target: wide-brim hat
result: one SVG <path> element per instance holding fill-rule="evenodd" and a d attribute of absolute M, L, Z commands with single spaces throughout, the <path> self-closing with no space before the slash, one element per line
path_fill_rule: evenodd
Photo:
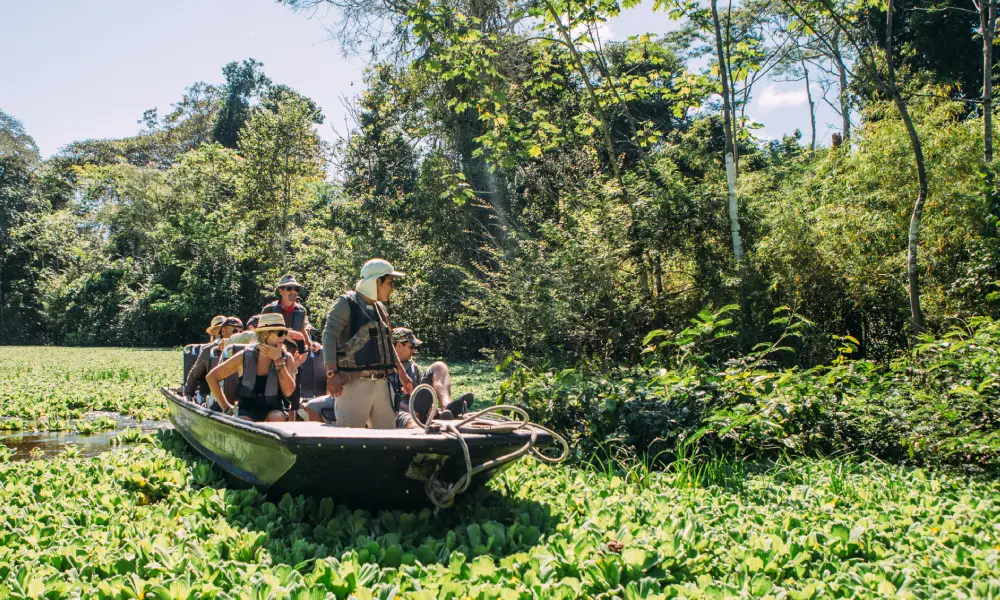
<path fill-rule="evenodd" d="M 300 293 L 305 288 L 302 284 L 298 283 L 294 276 L 295 275 L 287 274 L 281 277 L 275 288 L 275 294 L 280 296 L 279 289 L 283 287 L 296 287 Z"/>
<path fill-rule="evenodd" d="M 279 314 L 275 313 L 266 313 L 259 316 L 255 332 L 271 332 L 286 331 L 289 329 L 285 324 L 283 317 Z"/>
<path fill-rule="evenodd" d="M 223 315 L 216 315 L 211 321 L 210 326 L 206 329 L 206 333 L 213 336 L 218 334 L 219 331 L 226 321 L 227 317 Z"/>

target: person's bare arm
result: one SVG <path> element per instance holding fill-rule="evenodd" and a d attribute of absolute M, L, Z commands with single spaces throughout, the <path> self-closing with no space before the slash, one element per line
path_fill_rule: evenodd
<path fill-rule="evenodd" d="M 303 318 L 302 331 L 307 351 L 311 349 L 315 349 L 316 343 L 311 338 L 309 334 L 309 329 L 311 328 L 311 324 L 309 320 L 308 313 L 306 313 Z"/>
<path fill-rule="evenodd" d="M 390 349 L 392 361 L 395 365 L 395 368 L 403 393 L 408 394 L 412 393 L 414 383 L 407 373 L 401 362 L 395 349 L 395 345 L 390 344 Z M 392 326 L 388 316 L 388 312 L 381 303 L 376 303 L 376 309 L 389 331 L 392 332 Z"/>
<path fill-rule="evenodd" d="M 226 397 L 222 389 L 220 382 L 241 369 L 243 357 L 243 351 L 240 351 L 208 372 L 206 376 L 206 380 L 212 393 L 220 407 L 223 411 L 227 411 L 233 406 Z"/>
<path fill-rule="evenodd" d="M 285 362 L 284 367 L 277 369 L 280 389 L 285 397 L 289 397 L 295 393 L 296 383 L 295 370 L 296 372 L 295 358 L 286 351 L 282 350 L 282 357 Z"/>

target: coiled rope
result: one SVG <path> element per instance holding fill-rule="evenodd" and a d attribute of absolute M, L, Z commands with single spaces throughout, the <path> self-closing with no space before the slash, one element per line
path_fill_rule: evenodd
<path fill-rule="evenodd" d="M 415 423 L 423 427 L 426 433 L 441 433 L 458 441 L 462 449 L 465 465 L 465 473 L 454 482 L 449 483 L 439 479 L 440 465 L 425 482 L 425 492 L 430 500 L 438 509 L 452 507 L 456 497 L 467 489 L 475 475 L 486 470 L 493 469 L 518 459 L 530 451 L 541 461 L 551 464 L 562 462 L 569 455 L 569 445 L 563 437 L 546 427 L 530 422 L 528 414 L 521 408 L 509 405 L 495 405 L 466 415 L 463 419 L 455 421 L 441 421 L 433 419 L 438 413 L 439 400 L 436 390 L 428 384 L 420 384 L 411 393 L 411 398 L 421 389 L 429 390 L 433 399 L 427 422 L 421 422 L 414 410 L 414 403 L 410 401 L 410 414 Z M 521 430 L 530 431 L 530 439 L 515 451 L 473 466 L 465 434 L 512 433 Z M 536 445 L 539 431 L 545 431 L 562 446 L 561 455 L 554 457 L 546 456 Z M 512 418 L 501 413 L 511 413 L 519 418 Z"/>

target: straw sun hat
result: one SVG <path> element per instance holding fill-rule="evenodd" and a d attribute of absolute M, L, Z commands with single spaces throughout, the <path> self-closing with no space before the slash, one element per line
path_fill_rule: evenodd
<path fill-rule="evenodd" d="M 279 314 L 275 313 L 260 314 L 255 331 L 259 333 L 266 332 L 285 332 L 289 329 L 285 324 L 283 317 Z"/>
<path fill-rule="evenodd" d="M 212 320 L 209 327 L 205 330 L 208 334 L 213 336 L 218 335 L 221 328 L 225 323 L 227 319 L 227 317 L 223 315 L 216 315 Z"/>

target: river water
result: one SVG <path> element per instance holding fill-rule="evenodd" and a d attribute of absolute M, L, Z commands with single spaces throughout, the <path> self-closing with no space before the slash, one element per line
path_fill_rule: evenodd
<path fill-rule="evenodd" d="M 111 417 L 115 419 L 115 428 L 95 432 L 90 434 L 68 431 L 24 431 L 0 433 L 0 443 L 15 451 L 9 460 L 20 461 L 55 458 L 70 446 L 76 446 L 81 457 L 95 456 L 116 447 L 112 443 L 112 438 L 123 431 L 136 428 L 147 431 L 172 428 L 170 421 L 138 421 L 130 417 L 114 413 L 96 413 L 88 416 L 92 418 L 103 417 Z"/>

